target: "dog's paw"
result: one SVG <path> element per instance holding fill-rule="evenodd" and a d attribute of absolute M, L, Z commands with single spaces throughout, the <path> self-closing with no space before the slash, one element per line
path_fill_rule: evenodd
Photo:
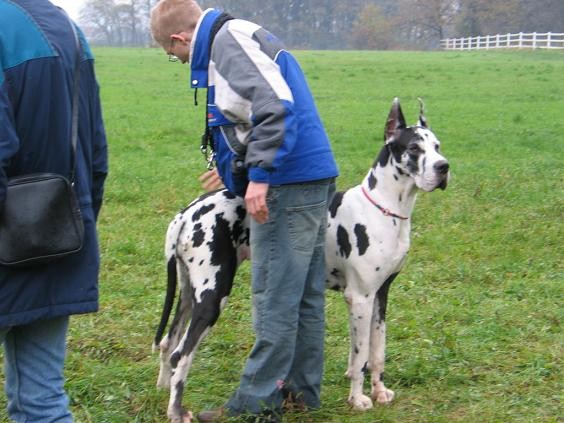
<path fill-rule="evenodd" d="M 372 400 L 368 397 L 364 395 L 361 395 L 353 397 L 349 397 L 348 402 L 355 410 L 364 411 L 373 408 L 373 404 Z"/>
<path fill-rule="evenodd" d="M 386 405 L 392 402 L 393 399 L 395 394 L 394 391 L 388 389 L 384 387 L 384 388 L 377 391 L 373 391 L 371 395 L 372 399 L 376 401 L 378 403 L 382 405 Z"/>
<path fill-rule="evenodd" d="M 182 411 L 181 415 L 169 416 L 170 422 L 171 423 L 191 423 L 193 419 L 193 415 L 192 412 L 182 410 Z"/>

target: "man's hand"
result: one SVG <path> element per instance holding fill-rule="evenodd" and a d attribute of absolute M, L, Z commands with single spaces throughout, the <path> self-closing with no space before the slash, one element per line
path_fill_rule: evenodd
<path fill-rule="evenodd" d="M 199 181 L 201 182 L 202 188 L 209 192 L 218 189 L 224 188 L 222 181 L 216 169 L 215 168 L 204 173 L 199 177 Z"/>
<path fill-rule="evenodd" d="M 266 198 L 270 184 L 250 181 L 247 188 L 245 196 L 245 202 L 247 210 L 257 223 L 262 224 L 268 220 L 268 208 L 266 202 Z"/>

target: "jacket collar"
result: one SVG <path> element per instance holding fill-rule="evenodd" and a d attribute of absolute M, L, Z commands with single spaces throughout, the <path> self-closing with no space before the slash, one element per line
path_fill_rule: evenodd
<path fill-rule="evenodd" d="M 194 38 L 191 47 L 190 57 L 191 75 L 191 88 L 206 88 L 208 85 L 208 72 L 210 57 L 209 45 L 210 33 L 213 25 L 222 12 L 219 10 L 210 8 L 203 13 L 198 22 L 194 32 Z"/>

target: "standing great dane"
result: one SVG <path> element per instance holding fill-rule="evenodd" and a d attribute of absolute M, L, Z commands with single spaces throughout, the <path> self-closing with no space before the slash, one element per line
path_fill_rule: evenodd
<path fill-rule="evenodd" d="M 354 409 L 365 410 L 372 408 L 374 400 L 382 404 L 389 404 L 395 394 L 383 384 L 385 353 L 385 319 L 388 291 L 392 282 L 403 266 L 410 243 L 410 220 L 418 190 L 429 191 L 446 188 L 449 177 L 449 163 L 439 151 L 440 142 L 427 125 L 422 104 L 418 124 L 407 127 L 398 99 L 394 99 L 385 127 L 385 144 L 362 183 L 344 192 L 337 192 L 329 208 L 326 246 L 327 288 L 342 290 L 349 309 L 351 345 L 346 376 L 352 380 L 348 401 Z M 186 379 L 198 346 L 216 322 L 227 302 L 238 265 L 249 256 L 249 223 L 243 199 L 223 190 L 202 195 L 176 215 L 167 232 L 165 250 L 168 267 L 168 286 L 163 313 L 154 344 L 160 348 L 161 360 L 157 386 L 171 388 L 168 415 L 173 423 L 190 421 L 190 414 L 182 408 L 182 398 Z M 174 302 L 178 278 L 180 283 L 176 312 L 168 333 L 163 337 Z M 364 374 L 369 371 L 371 375 L 371 396 L 363 394 Z"/>

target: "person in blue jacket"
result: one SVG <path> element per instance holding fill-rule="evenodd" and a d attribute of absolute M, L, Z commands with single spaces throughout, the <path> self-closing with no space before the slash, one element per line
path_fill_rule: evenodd
<path fill-rule="evenodd" d="M 96 230 L 96 220 L 102 204 L 104 182 L 107 174 L 107 147 L 92 53 L 82 34 L 78 29 L 81 47 L 78 139 L 75 188 L 85 225 L 84 245 L 79 253 L 42 266 L 13 270 L 0 265 L 0 341 L 4 346 L 7 404 L 9 417 L 16 422 L 72 422 L 65 389 L 63 373 L 69 315 L 93 312 L 98 309 L 99 251 Z M 9 178 L 37 172 L 53 172 L 69 177 L 71 172 L 71 113 L 73 93 L 73 76 L 78 51 L 70 20 L 63 11 L 46 0 L 0 0 L 0 218 L 6 195 L 6 185 Z"/>
<path fill-rule="evenodd" d="M 202 10 L 194 0 L 161 0 L 153 9 L 151 23 L 152 35 L 166 53 L 191 64 L 191 87 L 207 89 L 207 125 L 205 141 L 212 146 L 218 171 L 227 190 L 244 197 L 247 210 L 251 216 L 251 240 L 252 286 L 256 340 L 247 362 L 237 390 L 224 407 L 198 414 L 199 421 L 215 421 L 226 415 L 255 414 L 264 419 L 278 420 L 285 397 L 297 398 L 310 409 L 320 407 L 320 387 L 323 369 L 325 264 L 324 247 L 328 203 L 335 189 L 334 180 L 338 172 L 329 141 L 304 75 L 298 63 L 276 36 L 254 23 L 232 17 L 215 9 Z"/>

